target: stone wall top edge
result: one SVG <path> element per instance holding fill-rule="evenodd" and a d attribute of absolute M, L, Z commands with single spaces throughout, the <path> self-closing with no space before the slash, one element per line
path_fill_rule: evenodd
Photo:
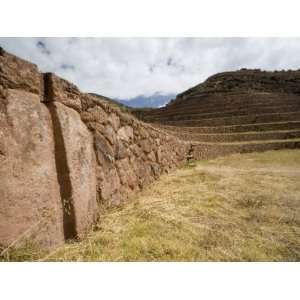
<path fill-rule="evenodd" d="M 80 103 L 79 107 L 84 111 L 93 106 L 99 106 L 109 114 L 115 113 L 122 120 L 129 125 L 139 126 L 149 130 L 151 130 L 169 137 L 174 137 L 173 135 L 168 133 L 138 119 L 130 113 L 122 112 L 120 109 L 113 107 L 106 103 L 101 102 L 98 98 L 90 94 L 82 92 L 80 90 L 76 85 L 54 73 L 48 72 L 44 73 L 40 72 L 36 64 L 32 63 L 7 52 L 0 45 L 0 84 L 7 88 L 16 89 L 22 89 L 26 91 L 38 94 L 43 98 L 44 88 L 44 81 L 43 77 L 51 77 L 54 101 L 60 102 L 66 106 L 77 109 L 74 106 L 74 102 L 79 101 Z M 72 98 L 73 102 L 61 101 L 61 100 Z"/>
<path fill-rule="evenodd" d="M 0 46 L 0 85 L 5 88 L 12 89 L 19 89 L 31 92 L 37 94 L 41 94 L 41 74 L 38 69 L 37 65 L 7 52 L 2 48 Z"/>

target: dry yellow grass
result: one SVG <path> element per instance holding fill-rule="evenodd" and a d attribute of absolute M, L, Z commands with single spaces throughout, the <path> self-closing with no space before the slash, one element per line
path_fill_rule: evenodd
<path fill-rule="evenodd" d="M 30 259 L 40 259 L 48 261 L 300 261 L 300 150 L 283 150 L 230 156 L 208 161 L 195 162 L 164 177 L 143 191 L 125 207 L 105 212 L 93 232 L 89 234 L 88 238 L 80 242 L 69 243 L 44 257 L 34 256 Z"/>

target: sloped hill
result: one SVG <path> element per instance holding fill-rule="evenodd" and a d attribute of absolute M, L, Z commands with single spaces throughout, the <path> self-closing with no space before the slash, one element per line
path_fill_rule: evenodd
<path fill-rule="evenodd" d="M 147 122 L 154 123 L 158 126 L 176 135 L 182 139 L 194 142 L 194 158 L 201 158 L 214 157 L 219 155 L 237 152 L 246 152 L 285 148 L 298 148 L 300 136 L 300 71 L 278 71 L 272 72 L 242 69 L 241 71 L 220 73 L 209 78 L 204 82 L 180 94 L 166 107 L 149 111 L 139 112 L 134 115 Z"/>

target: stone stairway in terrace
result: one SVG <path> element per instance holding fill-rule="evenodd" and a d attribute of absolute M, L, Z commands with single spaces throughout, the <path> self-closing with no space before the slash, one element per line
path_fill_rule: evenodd
<path fill-rule="evenodd" d="M 192 141 L 194 158 L 200 159 L 205 158 L 212 158 L 222 155 L 239 152 L 239 153 L 271 150 L 300 148 L 300 71 L 274 72 L 265 72 L 249 70 L 218 74 L 210 78 L 205 82 L 181 94 L 166 107 L 135 113 L 139 118 L 169 132 L 186 141 Z"/>

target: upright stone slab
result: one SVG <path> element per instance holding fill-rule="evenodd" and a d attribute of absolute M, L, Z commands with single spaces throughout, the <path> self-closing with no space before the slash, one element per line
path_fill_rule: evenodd
<path fill-rule="evenodd" d="M 82 237 L 89 228 L 97 214 L 96 189 L 96 166 L 94 149 L 93 144 L 93 139 L 90 132 L 82 121 L 79 114 L 73 109 L 69 108 L 62 104 L 57 102 L 47 104 L 52 116 L 56 142 L 56 155 L 61 157 L 56 157 L 58 164 L 62 164 L 58 168 L 58 174 L 63 172 L 62 176 L 68 176 L 69 180 L 60 182 L 64 189 L 68 189 L 67 193 L 72 199 L 62 199 L 72 201 L 74 218 L 73 225 L 76 233 L 78 237 Z M 64 155 L 66 171 L 61 168 L 64 163 L 60 159 Z M 63 140 L 59 141 L 60 137 Z"/>
<path fill-rule="evenodd" d="M 75 109 L 80 111 L 79 91 L 66 81 L 51 75 L 41 75 L 35 65 L 7 53 L 0 47 L 0 221 L 0 248 L 20 244 L 27 239 L 35 242 L 46 248 L 59 245 L 69 238 L 83 237 L 97 214 L 96 191 L 95 160 L 93 145 L 93 138 Z"/>
<path fill-rule="evenodd" d="M 39 96 L 22 90 L 6 90 L 6 98 L 0 98 L 0 205 L 0 244 L 5 247 L 17 240 L 23 240 L 27 238 L 33 239 L 44 246 L 49 247 L 62 243 L 64 239 L 62 220 L 62 209 L 54 155 L 54 145 L 51 118 L 47 107 L 40 102 Z"/>

